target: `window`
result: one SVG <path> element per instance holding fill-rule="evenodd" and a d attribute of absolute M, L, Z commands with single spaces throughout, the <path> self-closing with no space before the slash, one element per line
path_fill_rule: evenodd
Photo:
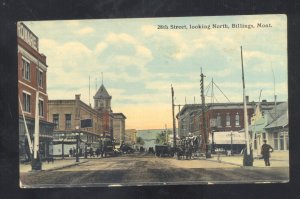
<path fill-rule="evenodd" d="M 238 112 L 235 117 L 235 126 L 240 126 L 240 118 Z"/>
<path fill-rule="evenodd" d="M 276 131 L 274 134 L 274 150 L 278 150 L 279 149 L 278 144 L 278 138 L 279 140 L 278 135 L 278 134 Z"/>
<path fill-rule="evenodd" d="M 65 127 L 66 129 L 70 129 L 71 127 L 71 114 L 65 114 Z"/>
<path fill-rule="evenodd" d="M 39 70 L 41 69 L 36 69 L 36 71 L 37 83 L 39 87 L 43 87 L 43 71 Z"/>
<path fill-rule="evenodd" d="M 39 116 L 44 116 L 44 101 L 43 100 L 39 100 Z"/>
<path fill-rule="evenodd" d="M 279 141 L 280 145 L 280 150 L 284 150 L 284 135 L 282 134 L 280 134 L 279 139 L 280 143 Z"/>
<path fill-rule="evenodd" d="M 226 115 L 226 126 L 230 126 L 230 116 L 228 112 Z"/>
<path fill-rule="evenodd" d="M 24 59 L 22 59 L 22 70 L 23 78 L 30 81 L 30 63 Z"/>
<path fill-rule="evenodd" d="M 286 144 L 286 150 L 289 150 L 289 138 L 287 134 L 285 138 Z"/>
<path fill-rule="evenodd" d="M 222 127 L 221 124 L 221 117 L 219 113 L 218 112 L 217 119 L 217 127 Z"/>
<path fill-rule="evenodd" d="M 30 110 L 31 107 L 30 106 L 30 95 L 25 93 L 23 93 L 23 111 L 28 112 L 30 112 L 31 108 Z"/>
<path fill-rule="evenodd" d="M 54 129 L 58 129 L 59 127 L 59 114 L 53 114 L 53 122 L 55 126 L 54 125 Z"/>

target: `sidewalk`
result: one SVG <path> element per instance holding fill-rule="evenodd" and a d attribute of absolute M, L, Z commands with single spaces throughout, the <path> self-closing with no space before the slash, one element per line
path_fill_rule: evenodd
<path fill-rule="evenodd" d="M 79 163 L 78 161 L 77 163 L 75 158 L 70 158 L 66 159 L 63 159 L 65 160 L 59 159 L 55 159 L 53 163 L 51 162 L 47 163 L 47 161 L 42 162 L 42 171 L 48 171 L 60 169 L 76 165 L 84 163 L 89 161 L 86 159 L 80 158 Z M 30 172 L 32 171 L 30 163 L 26 164 L 21 163 L 19 166 L 20 173 L 26 172 Z"/>
<path fill-rule="evenodd" d="M 269 167 L 289 167 L 289 151 L 274 151 L 276 152 L 271 153 L 270 164 L 272 165 Z M 243 166 L 243 156 L 241 155 L 226 156 L 222 155 L 218 156 L 219 155 L 214 154 L 211 159 L 209 159 L 207 160 L 217 161 L 221 163 L 227 163 L 235 165 Z M 254 158 L 253 166 L 256 167 L 266 167 L 263 159 L 259 159 L 255 158 L 256 157 L 256 153 L 254 153 Z"/>

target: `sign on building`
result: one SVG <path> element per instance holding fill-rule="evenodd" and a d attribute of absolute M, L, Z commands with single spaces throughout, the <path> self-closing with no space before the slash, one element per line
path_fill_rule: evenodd
<path fill-rule="evenodd" d="M 81 121 L 81 128 L 84 128 L 93 127 L 93 120 L 91 119 L 84 119 L 82 120 Z"/>
<path fill-rule="evenodd" d="M 18 23 L 17 26 L 17 34 L 19 38 L 20 38 L 33 48 L 34 50 L 38 51 L 38 38 L 30 29 L 25 26 L 26 25 L 22 23 Z"/>

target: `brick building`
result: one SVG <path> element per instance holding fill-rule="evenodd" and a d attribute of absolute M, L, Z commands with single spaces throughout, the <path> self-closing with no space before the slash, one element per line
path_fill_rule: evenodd
<path fill-rule="evenodd" d="M 206 131 L 208 135 L 209 140 L 213 141 L 213 136 L 219 132 L 226 133 L 237 133 L 244 129 L 244 114 L 243 103 L 216 103 L 207 105 L 205 110 L 206 118 Z M 187 136 L 190 132 L 194 135 L 203 135 L 204 127 L 203 129 L 202 108 L 202 104 L 186 104 L 179 112 L 176 117 L 178 121 L 178 134 L 180 138 Z M 247 102 L 248 124 L 250 124 L 251 120 L 255 110 L 256 104 L 255 102 Z M 261 107 L 263 111 L 271 110 L 274 106 L 274 102 L 266 102 L 265 100 L 261 103 Z M 230 139 L 230 137 L 227 138 Z"/>
<path fill-rule="evenodd" d="M 41 157 L 44 158 L 48 156 L 52 149 L 53 131 L 53 124 L 48 121 L 48 112 L 47 105 L 48 101 L 47 88 L 47 72 L 48 66 L 46 62 L 46 56 L 39 52 L 39 38 L 22 22 L 17 24 L 18 64 L 18 96 L 20 100 L 31 140 L 33 140 L 35 121 L 35 109 L 37 90 L 39 94 L 39 100 L 38 104 L 39 108 L 39 123 L 40 127 L 39 150 Z M 19 106 L 19 156 L 20 160 L 30 160 L 30 155 L 24 121 L 22 114 L 21 106 Z"/>
<path fill-rule="evenodd" d="M 114 117 L 113 112 L 111 108 L 111 102 L 112 96 L 109 95 L 106 89 L 103 84 L 102 84 L 98 90 L 94 97 L 94 109 L 97 110 L 102 117 L 102 123 L 101 136 L 113 138 L 114 137 L 113 132 L 113 119 Z"/>

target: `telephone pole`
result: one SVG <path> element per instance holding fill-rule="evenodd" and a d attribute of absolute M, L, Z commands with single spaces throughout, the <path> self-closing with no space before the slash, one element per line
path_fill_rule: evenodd
<path fill-rule="evenodd" d="M 204 145 L 205 152 L 206 158 L 210 158 L 210 155 L 208 149 L 208 140 L 206 124 L 205 102 L 204 89 L 204 77 L 205 77 L 203 73 L 202 74 L 202 69 L 201 67 L 200 82 L 201 97 L 202 105 L 202 109 L 203 129 Z"/>
<path fill-rule="evenodd" d="M 241 47 L 241 59 L 242 73 L 243 91 L 243 96 L 244 114 L 244 127 L 245 131 L 246 147 L 246 151 L 244 154 L 243 165 L 246 166 L 253 166 L 253 157 L 252 150 L 250 146 L 249 139 L 248 124 L 248 120 L 247 105 L 245 93 L 245 82 L 244 73 L 243 60 L 242 45 Z"/>
<path fill-rule="evenodd" d="M 173 127 L 173 147 L 176 148 L 176 126 L 175 122 L 174 107 L 175 107 L 174 102 L 174 91 L 172 85 L 171 86 L 172 102 L 172 111 Z"/>

